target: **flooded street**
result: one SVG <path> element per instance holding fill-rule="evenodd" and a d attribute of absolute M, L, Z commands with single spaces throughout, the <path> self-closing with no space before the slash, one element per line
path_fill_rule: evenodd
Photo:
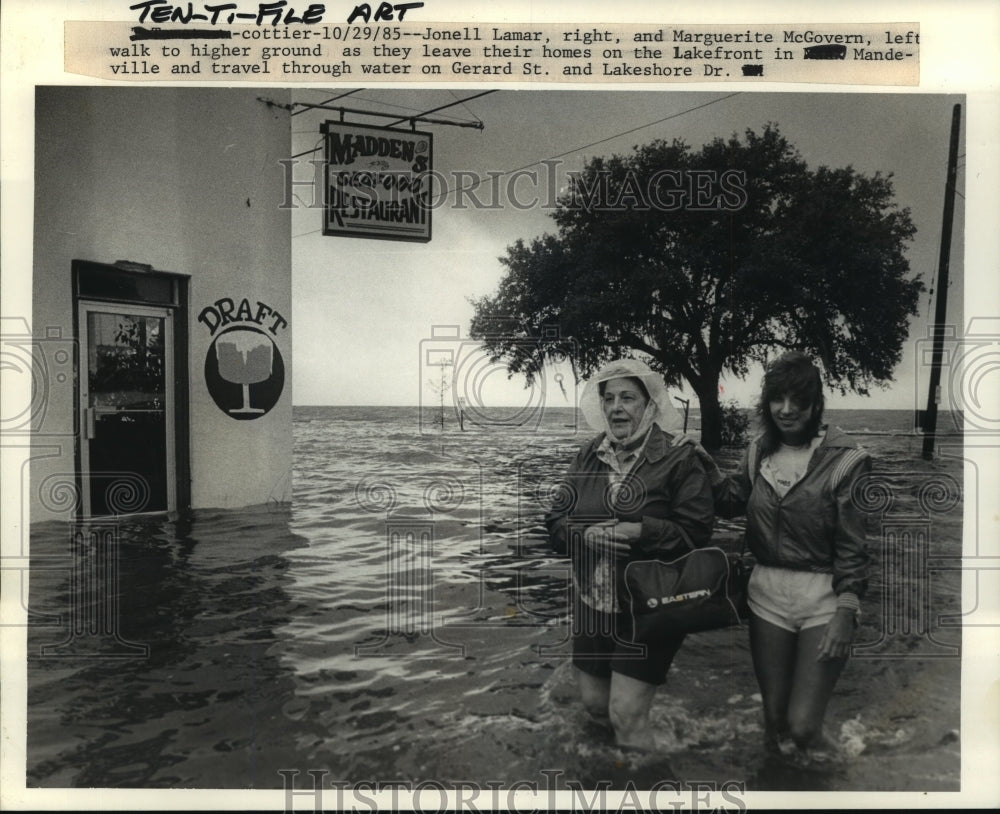
<path fill-rule="evenodd" d="M 938 574 L 932 582 L 898 565 L 915 562 L 904 535 L 883 552 L 884 516 L 869 536 L 877 566 L 857 642 L 867 647 L 848 664 L 826 719 L 837 752 L 804 767 L 763 756 L 760 705 L 744 629 L 734 628 L 689 636 L 652 708 L 658 748 L 653 754 L 626 753 L 614 746 L 609 730 L 588 720 L 576 695 L 569 663 L 566 562 L 550 556 L 540 523 L 548 491 L 581 440 L 563 421 L 543 429 L 428 437 L 411 431 L 398 407 L 363 416 L 341 407 L 296 410 L 294 505 L 248 511 L 199 511 L 179 521 L 151 520 L 77 529 L 55 524 L 33 528 L 28 673 L 27 785 L 42 787 L 281 789 L 284 771 L 325 770 L 329 780 L 501 784 L 533 782 L 540 788 L 652 787 L 669 779 L 732 782 L 751 790 L 958 790 L 960 760 L 960 630 L 939 625 L 939 615 L 962 610 L 958 574 Z M 927 503 L 920 480 L 939 475 L 961 479 L 957 461 L 919 461 L 919 438 L 864 436 L 895 495 L 894 511 L 908 517 Z M 943 495 L 925 543 L 929 556 L 956 556 L 961 541 L 961 495 Z M 934 614 L 926 620 L 911 615 L 927 600 Z M 719 522 L 719 534 L 731 540 L 739 528 Z M 934 626 L 932 641 L 919 625 Z"/>

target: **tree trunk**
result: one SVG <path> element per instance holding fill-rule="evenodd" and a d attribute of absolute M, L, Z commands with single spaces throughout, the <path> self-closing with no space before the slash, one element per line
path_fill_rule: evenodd
<path fill-rule="evenodd" d="M 719 401 L 718 378 L 716 377 L 709 381 L 702 380 L 696 390 L 698 396 L 701 415 L 701 444 L 707 450 L 714 452 L 720 449 L 721 445 L 722 425 L 722 411 Z"/>

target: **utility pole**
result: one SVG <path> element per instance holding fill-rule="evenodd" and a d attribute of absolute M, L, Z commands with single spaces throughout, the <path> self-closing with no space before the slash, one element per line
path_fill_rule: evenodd
<path fill-rule="evenodd" d="M 923 425 L 924 434 L 922 456 L 926 460 L 933 460 L 938 406 L 940 399 L 940 383 L 943 352 L 952 229 L 953 225 L 961 112 L 961 104 L 955 104 L 953 112 L 942 229 L 933 336 L 931 370 L 927 406 L 924 416 Z"/>
<path fill-rule="evenodd" d="M 690 400 L 678 396 L 674 396 L 674 399 L 683 404 L 684 408 L 684 420 L 683 433 L 687 433 L 689 413 Z"/>
<path fill-rule="evenodd" d="M 432 363 L 428 366 L 436 366 L 441 368 L 440 383 L 439 385 L 432 382 L 429 384 L 439 393 L 439 410 L 438 423 L 441 430 L 443 431 L 445 423 L 444 395 L 450 388 L 450 384 L 445 381 L 445 369 L 453 365 L 452 360 L 446 360 L 440 362 Z"/>

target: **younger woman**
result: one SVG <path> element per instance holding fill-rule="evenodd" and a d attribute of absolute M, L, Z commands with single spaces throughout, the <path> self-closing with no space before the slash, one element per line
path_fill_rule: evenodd
<path fill-rule="evenodd" d="M 716 514 L 728 517 L 746 514 L 746 541 L 757 562 L 749 586 L 751 654 L 763 701 L 766 736 L 770 747 L 779 746 L 790 738 L 800 749 L 818 745 L 826 707 L 847 659 L 867 581 L 868 558 L 863 515 L 851 501 L 852 484 L 870 469 L 870 457 L 843 433 L 822 423 L 824 401 L 820 372 L 807 355 L 790 351 L 773 362 L 765 373 L 759 406 L 763 433 L 751 442 L 735 476 L 724 476 L 707 453 L 695 444 L 712 477 Z"/>

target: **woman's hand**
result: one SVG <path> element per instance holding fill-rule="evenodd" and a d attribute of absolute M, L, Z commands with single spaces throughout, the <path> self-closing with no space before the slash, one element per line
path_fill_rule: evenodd
<path fill-rule="evenodd" d="M 817 651 L 817 661 L 822 661 L 842 659 L 848 656 L 855 629 L 855 615 L 853 611 L 842 607 L 835 614 L 828 624 Z"/>
<path fill-rule="evenodd" d="M 641 536 L 642 528 L 642 524 L 638 522 L 615 521 L 614 527 L 615 533 L 615 539 L 626 542 L 631 542 L 636 540 Z"/>
<path fill-rule="evenodd" d="M 633 522 L 621 522 L 617 520 L 611 520 L 588 527 L 584 533 L 584 544 L 595 551 L 617 557 L 627 557 L 631 551 L 630 542 L 638 538 L 641 533 L 641 524 Z"/>

